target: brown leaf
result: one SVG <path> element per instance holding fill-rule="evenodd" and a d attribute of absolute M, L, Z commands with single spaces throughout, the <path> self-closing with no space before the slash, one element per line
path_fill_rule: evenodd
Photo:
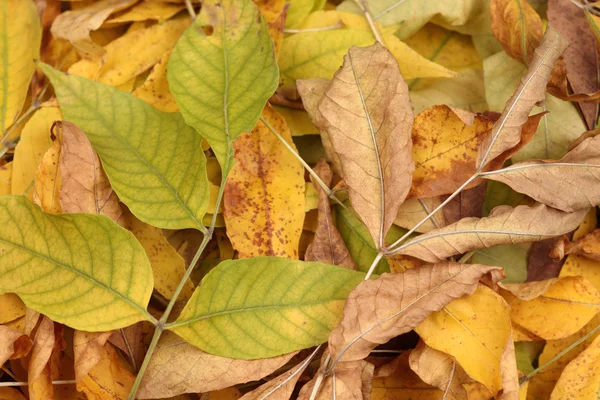
<path fill-rule="evenodd" d="M 468 217 L 475 217 L 480 218 L 483 214 L 483 203 L 486 196 L 487 184 L 482 184 L 471 189 L 463 190 L 446 205 L 443 209 L 444 216 L 447 224 L 451 224 Z M 445 201 L 448 196 L 442 196 L 441 201 Z"/>
<path fill-rule="evenodd" d="M 166 398 L 185 393 L 196 393 L 217 390 L 237 384 L 260 379 L 270 374 L 288 362 L 297 353 L 292 353 L 272 358 L 247 361 L 227 358 L 212 355 L 204 352 L 186 342 L 173 333 L 166 331 L 161 337 L 149 364 L 138 394 L 138 398 L 143 399 Z"/>
<path fill-rule="evenodd" d="M 60 158 L 60 168 L 62 179 L 62 186 L 60 192 L 60 199 L 62 208 L 64 213 L 83 212 L 104 215 L 122 224 L 121 217 L 123 212 L 118 199 L 109 182 L 108 178 L 103 170 L 98 156 L 84 133 L 75 125 L 67 121 L 57 122 L 57 128 L 62 130 L 62 150 Z"/>
<path fill-rule="evenodd" d="M 572 243 L 568 241 L 560 241 L 563 246 L 561 257 L 556 257 L 562 259 L 567 254 L 573 254 L 585 257 L 592 260 L 600 261 L 600 229 L 597 229 Z"/>
<path fill-rule="evenodd" d="M 539 47 L 535 51 L 534 55 L 527 72 L 521 79 L 520 83 L 512 97 L 507 102 L 504 110 L 499 119 L 495 123 L 490 134 L 481 145 L 478 156 L 477 167 L 481 168 L 507 150 L 516 146 L 521 140 L 521 128 L 525 123 L 533 107 L 545 99 L 546 85 L 555 62 L 560 57 L 567 44 L 553 28 L 548 28 Z"/>
<path fill-rule="evenodd" d="M 123 362 L 112 345 L 106 344 L 100 348 L 100 359 L 81 380 L 77 382 L 77 390 L 84 392 L 89 400 L 102 400 L 106 399 L 125 400 L 127 399 L 133 385 L 135 378 L 127 368 L 123 364 Z"/>
<path fill-rule="evenodd" d="M 550 257 L 549 255 L 554 246 L 557 241 L 561 240 L 561 238 L 550 238 L 534 243 L 531 248 L 528 259 L 527 278 L 527 282 L 544 280 L 557 277 L 565 261 L 557 261 Z"/>
<path fill-rule="evenodd" d="M 410 240 L 393 250 L 392 254 L 404 254 L 419 258 L 429 262 L 438 262 L 448 257 L 481 248 L 486 248 L 502 244 L 534 242 L 551 237 L 562 235 L 576 228 L 584 217 L 587 210 L 579 210 L 572 213 L 568 213 L 554 209 L 542 204 L 538 204 L 532 207 L 520 206 L 514 208 L 507 206 L 496 207 L 487 218 L 466 218 L 440 229 L 436 229 Z"/>
<path fill-rule="evenodd" d="M 140 322 L 128 327 L 114 331 L 112 333 L 108 340 L 112 344 L 121 350 L 124 354 L 128 355 L 132 363 L 133 369 L 136 371 L 143 361 L 145 348 L 144 349 L 143 334 L 143 322 Z"/>
<path fill-rule="evenodd" d="M 73 340 L 74 362 L 74 366 L 76 381 L 78 382 L 88 375 L 89 371 L 101 360 L 104 346 L 113 332 L 95 332 L 75 331 Z"/>
<path fill-rule="evenodd" d="M 372 382 L 374 369 L 373 365 L 365 361 L 341 362 L 332 373 L 324 378 L 318 390 L 315 400 L 329 400 L 333 399 L 344 400 L 369 400 L 372 389 Z M 298 400 L 307 400 L 311 397 L 319 372 L 313 379 L 303 386 L 298 396 Z"/>
<path fill-rule="evenodd" d="M 568 212 L 595 206 L 600 204 L 600 190 L 597 185 L 600 175 L 600 135 L 585 140 L 559 160 L 535 160 L 518 163 L 497 171 L 488 172 L 483 174 L 484 178 L 505 183 L 513 189 L 549 206 Z"/>
<path fill-rule="evenodd" d="M 357 268 L 340 234 L 335 225 L 332 214 L 328 196 L 324 189 L 311 177 L 319 196 L 318 213 L 318 223 L 313 242 L 308 246 L 305 256 L 305 261 L 318 261 L 333 265 L 337 265 L 356 270 Z M 324 183 L 329 187 L 331 186 L 333 175 L 328 165 L 322 157 L 315 167 L 314 170 Z"/>
<path fill-rule="evenodd" d="M 0 365 L 3 365 L 7 360 L 20 358 L 26 355 L 30 350 L 32 346 L 32 341 L 26 334 L 10 327 L 4 325 L 0 325 Z"/>
<path fill-rule="evenodd" d="M 416 348 L 410 352 L 409 359 L 410 368 L 426 383 L 436 387 L 444 391 L 447 400 L 454 400 L 467 399 L 467 393 L 461 384 L 469 379 L 460 366 L 452 356 L 427 346 L 424 341 L 420 341 Z"/>
<path fill-rule="evenodd" d="M 440 196 L 435 197 L 419 199 L 408 199 L 399 208 L 398 213 L 394 221 L 394 224 L 410 230 L 441 204 Z M 424 233 L 436 228 L 442 227 L 448 224 L 442 211 L 437 212 L 434 216 L 421 225 L 416 231 Z"/>
<path fill-rule="evenodd" d="M 49 364 L 55 344 L 56 336 L 55 337 L 54 323 L 48 317 L 44 316 L 37 328 L 34 338 L 28 368 L 28 385 L 30 393 L 33 393 L 32 397 L 38 400 L 53 400 L 53 391 L 52 378 Z"/>
<path fill-rule="evenodd" d="M 334 366 L 338 361 L 351 361 L 364 359 L 377 345 L 384 343 L 394 337 L 412 330 L 432 312 L 440 310 L 453 299 L 472 294 L 475 290 L 480 279 L 493 271 L 501 271 L 500 267 L 451 263 L 441 263 L 412 269 L 400 274 L 385 274 L 374 280 L 364 281 L 350 293 L 345 303 L 343 316 L 341 321 L 332 332 L 329 338 L 329 349 Z"/>
<path fill-rule="evenodd" d="M 564 62 L 568 71 L 567 76 L 570 85 L 574 93 L 593 93 L 600 90 L 600 82 L 598 56 L 596 50 L 596 40 L 588 23 L 584 10 L 570 0 L 549 0 L 547 13 L 550 24 L 571 44 L 564 52 Z M 589 129 L 595 129 L 598 117 L 598 104 L 588 103 L 580 103 L 579 105 L 584 116 Z"/>
<path fill-rule="evenodd" d="M 351 203 L 369 230 L 378 248 L 383 248 L 385 236 L 410 188 L 414 166 L 411 154 L 411 130 L 413 115 L 408 94 L 408 88 L 401 75 L 396 60 L 388 50 L 378 43 L 365 48 L 351 47 L 344 59 L 344 64 L 336 74 L 317 107 L 317 127 L 329 134 L 333 148 L 339 157 L 343 176 L 347 185 Z"/>

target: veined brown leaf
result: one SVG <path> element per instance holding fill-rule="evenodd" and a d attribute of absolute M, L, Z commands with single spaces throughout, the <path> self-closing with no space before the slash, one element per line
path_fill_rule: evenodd
<path fill-rule="evenodd" d="M 576 228 L 588 211 L 584 209 L 569 213 L 554 209 L 542 204 L 538 204 L 532 207 L 520 206 L 514 208 L 507 206 L 496 207 L 488 217 L 480 218 L 466 218 L 440 229 L 436 229 L 406 242 L 392 251 L 391 254 L 404 254 L 419 258 L 429 262 L 437 262 L 454 255 L 461 254 L 472 250 L 510 243 L 517 243 L 534 242 L 547 238 L 562 235 Z"/>
<path fill-rule="evenodd" d="M 8 360 L 14 358 L 20 358 L 26 355 L 32 347 L 32 341 L 26 334 L 22 332 L 5 325 L 0 325 L 0 362 L 2 366 Z"/>
<path fill-rule="evenodd" d="M 360 361 L 346 362 L 339 364 L 333 372 L 325 377 L 321 385 L 318 390 L 315 400 L 329 400 L 333 399 L 346 400 L 352 400 L 369 399 L 372 389 L 372 384 L 374 369 L 373 365 L 361 359 Z M 312 399 L 312 394 L 314 386 L 318 379 L 319 372 L 313 379 L 303 386 L 298 396 L 298 400 L 305 400 Z"/>
<path fill-rule="evenodd" d="M 479 150 L 477 165 L 478 169 L 482 169 L 492 160 L 505 151 L 516 146 L 521 139 L 521 128 L 525 123 L 533 107 L 545 99 L 546 86 L 554 65 L 568 44 L 555 30 L 549 27 L 535 52 L 526 74 L 521 78 L 521 82 L 513 95 L 508 101 L 502 114 L 495 123 L 490 134 L 483 142 Z"/>
<path fill-rule="evenodd" d="M 413 115 L 408 94 L 408 88 L 401 75 L 396 61 L 391 53 L 378 43 L 364 48 L 351 47 L 344 59 L 344 64 L 336 74 L 317 107 L 317 126 L 328 133 L 334 150 L 338 155 L 352 205 L 368 228 L 379 250 L 383 248 L 385 235 L 395 219 L 398 209 L 408 194 L 415 165 L 411 155 L 411 130 Z"/>
<path fill-rule="evenodd" d="M 260 379 L 268 375 L 288 362 L 296 353 L 292 353 L 271 358 L 248 361 L 221 357 L 206 353 L 186 342 L 173 333 L 165 331 L 159 340 L 158 345 L 150 361 L 137 398 L 144 399 L 167 398 L 184 393 L 192 393 L 205 392 L 222 389 L 236 384 Z"/>
<path fill-rule="evenodd" d="M 559 160 L 540 160 L 526 161 L 512 165 L 503 169 L 482 174 L 487 179 L 495 180 L 506 184 L 516 191 L 525 194 L 539 202 L 564 211 L 570 212 L 585 208 L 594 207 L 600 204 L 600 191 L 598 184 L 600 177 L 600 135 L 585 140 Z"/>
<path fill-rule="evenodd" d="M 329 349 L 334 365 L 341 361 L 362 360 L 378 345 L 386 342 L 394 337 L 412 330 L 431 313 L 441 309 L 452 300 L 473 293 L 480 279 L 489 273 L 495 280 L 502 268 L 475 264 L 471 265 L 454 263 L 440 263 L 411 269 L 401 274 L 385 274 L 374 280 L 364 281 L 350 293 L 345 303 L 342 321 L 338 324 L 329 337 Z"/>

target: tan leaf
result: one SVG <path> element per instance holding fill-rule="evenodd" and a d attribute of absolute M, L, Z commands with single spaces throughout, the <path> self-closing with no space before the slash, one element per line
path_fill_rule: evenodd
<path fill-rule="evenodd" d="M 511 57 L 522 61 L 526 64 L 532 60 L 535 49 L 541 41 L 543 30 L 541 18 L 526 0 L 491 0 L 490 5 L 491 28 L 495 36 L 502 45 L 505 50 Z"/>
<path fill-rule="evenodd" d="M 481 168 L 502 153 L 516 146 L 521 139 L 521 128 L 525 123 L 533 107 L 545 99 L 546 86 L 555 62 L 560 56 L 567 45 L 566 41 L 555 31 L 549 27 L 542 39 L 541 43 L 535 52 L 527 72 L 523 77 L 513 96 L 509 99 L 501 116 L 495 123 L 490 134 L 481 145 L 478 156 L 477 167 Z"/>
<path fill-rule="evenodd" d="M 554 209 L 542 204 L 538 204 L 532 207 L 520 206 L 514 208 L 507 206 L 496 207 L 487 218 L 466 218 L 440 229 L 436 229 L 410 240 L 393 250 L 392 254 L 404 254 L 419 258 L 429 262 L 437 262 L 451 256 L 465 253 L 472 250 L 510 243 L 517 243 L 534 242 L 547 238 L 561 235 L 575 229 L 584 217 L 587 210 L 579 210 L 572 213 L 568 213 Z"/>
<path fill-rule="evenodd" d="M 418 199 L 408 199 L 399 208 L 398 213 L 394 221 L 394 224 L 410 230 L 441 204 L 440 196 L 435 196 L 437 197 Z M 442 211 L 438 211 L 435 215 L 420 226 L 416 231 L 423 233 L 428 232 L 436 228 L 442 227 L 447 225 L 447 222 Z"/>
<path fill-rule="evenodd" d="M 140 0 L 103 0 L 89 4 L 85 7 L 75 10 L 67 11 L 58 16 L 53 23 L 51 30 L 53 36 L 70 42 L 80 51 L 86 54 L 93 55 L 102 55 L 105 51 L 90 38 L 90 32 L 98 29 L 109 16 L 113 13 L 124 9 L 134 4 Z"/>
<path fill-rule="evenodd" d="M 519 373 L 517 369 L 517 363 L 512 332 L 507 341 L 506 346 L 502 355 L 500 369 L 501 367 L 502 384 L 503 390 L 499 400 L 516 400 L 520 399 L 520 394 L 521 390 L 519 382 Z M 527 393 L 526 389 L 523 393 Z"/>
<path fill-rule="evenodd" d="M 431 313 L 441 309 L 452 300 L 473 293 L 482 277 L 495 271 L 501 271 L 500 267 L 451 263 L 440 263 L 411 269 L 401 274 L 385 274 L 374 280 L 364 281 L 351 292 L 346 301 L 342 319 L 329 336 L 329 348 L 334 365 L 339 361 L 350 361 L 363 359 L 378 345 L 386 342 L 394 337 L 412 330 Z"/>
<path fill-rule="evenodd" d="M 26 355 L 32 347 L 32 341 L 27 335 L 20 331 L 4 325 L 0 325 L 0 365 L 3 365 L 7 360 L 15 358 L 20 358 Z"/>
<path fill-rule="evenodd" d="M 293 353 L 266 359 L 259 359 L 250 361 L 233 359 L 215 356 L 204 352 L 182 340 L 176 335 L 168 331 L 163 333 L 152 357 L 138 393 L 138 399 L 166 398 L 185 393 L 195 393 L 212 391 L 228 387 L 236 384 L 260 379 L 270 374 L 288 362 L 297 353 Z"/>
<path fill-rule="evenodd" d="M 75 330 L 73 341 L 74 362 L 74 366 L 76 381 L 79 382 L 88 375 L 89 371 L 101 360 L 103 348 L 109 337 L 111 336 L 112 332 L 91 332 L 79 331 Z"/>
<path fill-rule="evenodd" d="M 389 51 L 378 43 L 364 48 L 351 47 L 344 59 L 344 64 L 336 74 L 317 107 L 317 126 L 328 133 L 334 150 L 338 155 L 352 205 L 367 227 L 379 249 L 383 248 L 385 236 L 410 188 L 414 166 L 411 154 L 411 130 L 413 115 L 408 94 L 408 88 L 401 75 L 396 61 Z"/>
<path fill-rule="evenodd" d="M 550 340 L 559 339 L 574 334 L 589 322 L 600 310 L 600 292 L 586 279 L 580 276 L 566 276 L 558 278 L 521 284 L 512 284 L 502 285 L 501 293 L 511 308 L 511 319 L 524 328 L 543 339 Z"/>
<path fill-rule="evenodd" d="M 128 327 L 114 331 L 112 333 L 108 340 L 111 343 L 125 354 L 129 356 L 134 370 L 141 365 L 144 357 L 145 347 L 143 340 L 143 322 L 140 322 Z"/>
<path fill-rule="evenodd" d="M 535 160 L 521 162 L 500 170 L 482 174 L 486 179 L 495 180 L 506 184 L 516 191 L 525 194 L 542 203 L 561 210 L 569 212 L 590 207 L 594 207 L 600 204 L 600 190 L 597 186 L 600 175 L 600 135 L 585 140 L 559 160 Z"/>
<path fill-rule="evenodd" d="M 561 259 L 568 254 L 572 254 L 584 257 L 591 260 L 600 261 L 600 229 L 597 229 L 592 232 L 584 236 L 572 243 L 566 237 L 560 238 L 564 240 L 558 240 L 552 251 L 551 256 L 556 258 Z"/>
<path fill-rule="evenodd" d="M 28 372 L 28 386 L 33 398 L 37 400 L 53 400 L 53 391 L 52 378 L 49 364 L 54 347 L 56 338 L 54 328 L 54 323 L 48 317 L 44 316 L 39 324 L 33 340 L 33 345 L 29 359 Z"/>
<path fill-rule="evenodd" d="M 365 400 L 369 399 L 372 388 L 372 382 L 374 369 L 373 365 L 365 361 L 341 362 L 331 374 L 325 377 L 319 387 L 314 400 L 329 400 L 333 399 L 344 400 Z M 311 397 L 319 372 L 313 379 L 303 386 L 298 396 L 298 400 L 307 400 Z"/>
<path fill-rule="evenodd" d="M 56 123 L 57 129 L 61 130 L 62 148 L 60 159 L 60 168 L 62 179 L 60 198 L 62 208 L 64 213 L 80 212 L 95 213 L 104 215 L 122 224 L 121 217 L 123 212 L 116 194 L 113 190 L 101 165 L 99 158 L 84 133 L 75 125 L 66 121 Z"/>
<path fill-rule="evenodd" d="M 81 380 L 77 382 L 77 390 L 84 392 L 89 400 L 102 400 L 106 399 L 125 400 L 127 399 L 133 385 L 135 378 L 127 368 L 123 364 L 123 362 L 111 344 L 106 344 L 100 348 L 100 359 Z"/>
<path fill-rule="evenodd" d="M 352 269 L 357 269 L 355 264 L 340 234 L 335 225 L 328 196 L 324 189 L 311 178 L 319 196 L 318 215 L 318 223 L 313 242 L 309 246 L 305 255 L 305 261 L 319 261 L 329 264 L 342 266 Z M 329 188 L 331 186 L 333 175 L 329 166 L 322 157 L 313 170 Z"/>
<path fill-rule="evenodd" d="M 436 387 L 444 391 L 446 400 L 458 400 L 467 398 L 467 393 L 461 384 L 468 379 L 464 372 L 455 359 L 447 354 L 429 347 L 421 340 L 415 349 L 409 354 L 409 364 L 411 369 L 426 383 Z"/>

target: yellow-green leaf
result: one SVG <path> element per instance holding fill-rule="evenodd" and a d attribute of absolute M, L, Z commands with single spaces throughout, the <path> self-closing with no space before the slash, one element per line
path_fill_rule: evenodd
<path fill-rule="evenodd" d="M 129 94 L 104 84 L 93 82 L 77 76 L 63 74 L 46 65 L 40 66 L 52 82 L 65 118 L 83 130 L 99 155 L 110 182 L 121 201 L 142 221 L 161 228 L 172 229 L 193 228 L 204 230 L 201 220 L 208 208 L 209 188 L 206 172 L 206 160 L 201 146 L 202 138 L 186 125 L 180 114 L 162 112 Z"/>
<path fill-rule="evenodd" d="M 0 40 L 3 56 L 0 62 L 0 132 L 3 136 L 6 131 L 12 124 L 20 112 L 26 98 L 30 79 L 35 69 L 34 59 L 39 58 L 39 51 L 41 40 L 41 28 L 36 6 L 33 1 L 13 0 L 3 0 L 0 4 Z"/>
<path fill-rule="evenodd" d="M 329 334 L 340 318 L 345 300 L 350 291 L 364 279 L 364 273 L 317 262 L 306 262 L 274 257 L 256 257 L 256 258 L 222 262 L 205 277 L 175 323 L 169 328 L 190 343 L 207 352 L 221 356 L 245 359 L 266 358 L 313 346 L 325 342 Z"/>
<path fill-rule="evenodd" d="M 242 132 L 249 131 L 254 127 L 266 102 L 278 86 L 278 73 L 273 46 L 267 27 L 259 10 L 250 0 L 212 0 L 203 2 L 202 12 L 192 25 L 186 30 L 173 49 L 169 62 L 168 73 L 169 86 L 187 123 L 195 128 L 210 143 L 226 177 L 232 165 L 233 142 Z M 211 24 L 213 31 L 210 36 L 204 33 L 203 28 Z"/>
<path fill-rule="evenodd" d="M 152 292 L 153 284 L 152 271 L 144 250 L 131 234 L 106 217 L 92 214 L 74 214 L 54 215 L 43 213 L 38 207 L 22 196 L 0 195 L 0 224 L 3 228 L 0 233 L 0 252 L 2 259 L 0 266 L 0 293 L 13 292 L 20 296 L 27 306 L 48 316 L 53 320 L 81 330 L 102 331 L 125 327 L 139 321 L 153 319 L 145 309 Z"/>

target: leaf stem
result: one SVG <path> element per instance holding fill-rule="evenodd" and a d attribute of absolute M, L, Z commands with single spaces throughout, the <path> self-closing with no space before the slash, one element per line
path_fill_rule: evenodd
<path fill-rule="evenodd" d="M 135 380 L 127 400 L 134 400 L 140 385 L 146 369 L 149 364 L 156 346 L 160 337 L 166 328 L 168 319 L 179 296 L 191 274 L 202 253 L 210 241 L 213 235 L 216 222 L 216 217 L 219 206 L 223 196 L 227 176 L 224 174 L 217 198 L 216 207 L 214 211 L 210 226 L 206 232 L 202 241 L 179 284 L 175 290 L 162 316 L 155 325 L 155 332 L 144 359 Z"/>
<path fill-rule="evenodd" d="M 360 7 L 363 12 L 368 23 L 375 38 L 382 46 L 386 47 L 385 43 L 378 29 L 374 20 L 369 11 L 365 0 L 355 0 L 356 4 Z"/>
<path fill-rule="evenodd" d="M 185 0 L 185 4 L 188 12 L 191 18 L 194 19 L 196 18 L 196 14 L 192 4 L 191 5 L 191 0 Z"/>
<path fill-rule="evenodd" d="M 594 328 L 594 329 L 584 336 L 557 354 L 550 360 L 544 364 L 535 369 L 525 376 L 526 377 L 521 378 L 520 384 L 521 386 L 527 382 L 530 379 L 545 369 L 550 365 L 555 362 L 569 352 L 574 348 L 589 338 L 598 331 L 600 330 L 600 324 Z"/>
<path fill-rule="evenodd" d="M 329 198 L 330 198 L 343 207 L 346 208 L 346 206 L 337 198 L 333 192 L 321 179 L 314 171 L 302 158 L 297 152 L 281 135 L 270 123 L 261 116 L 260 120 L 279 140 L 297 159 L 304 167 L 307 171 L 323 189 L 327 194 Z"/>
<path fill-rule="evenodd" d="M 375 269 L 379 263 L 379 262 L 383 257 L 386 254 L 382 251 L 380 251 L 375 258 L 372 263 L 364 279 L 364 280 L 368 280 L 371 276 Z"/>
<path fill-rule="evenodd" d="M 0 382 L 0 387 L 9 387 L 24 386 L 28 386 L 28 382 Z M 57 380 L 52 382 L 53 385 L 61 385 L 74 384 L 77 382 L 74 380 Z"/>

